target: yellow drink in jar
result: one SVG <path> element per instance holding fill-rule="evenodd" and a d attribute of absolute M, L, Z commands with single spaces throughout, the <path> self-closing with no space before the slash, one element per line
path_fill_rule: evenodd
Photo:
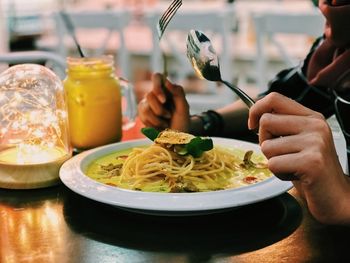
<path fill-rule="evenodd" d="M 87 149 L 111 143 L 120 141 L 122 134 L 122 122 L 121 93 L 119 84 L 114 72 L 113 56 L 106 56 L 99 58 L 67 58 L 68 67 L 67 72 L 67 77 L 64 81 L 64 87 L 66 92 L 68 104 L 68 112 L 70 132 L 72 146 L 78 149 Z"/>

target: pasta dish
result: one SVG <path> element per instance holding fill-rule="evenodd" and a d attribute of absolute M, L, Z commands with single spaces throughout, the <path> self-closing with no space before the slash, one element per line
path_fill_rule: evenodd
<path fill-rule="evenodd" d="M 204 140 L 189 134 L 169 130 L 165 130 L 158 135 L 153 144 L 149 146 L 139 147 L 115 153 L 101 158 L 92 163 L 87 169 L 86 174 L 90 177 L 100 182 L 110 185 L 127 189 L 151 192 L 196 192 L 220 190 L 239 187 L 259 182 L 268 178 L 273 174 L 266 168 L 266 161 L 263 155 L 256 154 L 251 151 L 246 151 L 239 149 L 233 149 L 218 145 L 210 146 L 210 142 Z M 198 152 L 195 151 L 202 147 L 202 151 Z"/>

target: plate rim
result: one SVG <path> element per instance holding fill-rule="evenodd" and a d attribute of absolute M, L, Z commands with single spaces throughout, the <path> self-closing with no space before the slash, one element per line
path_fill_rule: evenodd
<path fill-rule="evenodd" d="M 59 172 L 59 176 L 64 185 L 74 192 L 89 199 L 117 207 L 135 211 L 139 210 L 143 212 L 148 211 L 153 214 L 163 214 L 167 212 L 172 214 L 181 213 L 201 213 L 238 207 L 266 200 L 282 194 L 292 188 L 292 183 L 288 181 L 283 181 L 274 176 L 256 184 L 233 189 L 206 192 L 190 193 L 151 193 L 118 188 L 100 183 L 85 175 L 81 169 L 82 165 L 89 159 L 93 159 L 121 149 L 153 143 L 148 139 L 137 139 L 105 145 L 86 151 L 74 156 L 62 165 Z M 261 152 L 259 145 L 253 143 L 235 139 L 216 137 L 212 137 L 214 144 L 220 144 L 227 143 L 232 146 L 245 148 L 250 147 L 256 152 Z"/>

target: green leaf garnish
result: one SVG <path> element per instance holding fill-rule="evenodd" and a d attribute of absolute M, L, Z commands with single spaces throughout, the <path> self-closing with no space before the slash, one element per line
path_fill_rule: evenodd
<path fill-rule="evenodd" d="M 196 158 L 201 156 L 202 155 L 204 151 L 208 151 L 212 149 L 213 148 L 213 144 L 212 139 L 208 138 L 194 137 L 190 142 L 186 144 L 182 144 L 174 145 L 174 149 L 177 154 L 181 155 L 185 155 L 189 154 Z M 160 132 L 154 128 L 150 127 L 146 127 L 141 129 L 141 132 L 148 138 L 153 141 L 157 138 Z"/>
<path fill-rule="evenodd" d="M 187 144 L 185 146 L 186 149 L 188 154 L 189 154 L 196 158 L 201 156 L 202 155 L 204 151 L 208 151 L 212 149 L 213 148 L 213 144 L 212 139 L 207 138 L 195 137 Z"/>
<path fill-rule="evenodd" d="M 141 129 L 141 132 L 148 138 L 153 141 L 157 138 L 160 132 L 154 128 L 152 127 L 145 127 Z"/>

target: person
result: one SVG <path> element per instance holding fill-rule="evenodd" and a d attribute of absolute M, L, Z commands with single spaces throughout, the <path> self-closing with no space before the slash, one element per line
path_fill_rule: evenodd
<path fill-rule="evenodd" d="M 159 129 L 170 128 L 192 133 L 198 135 L 237 137 L 247 134 L 258 134 L 258 138 L 262 151 L 268 160 L 268 166 L 271 171 L 283 180 L 291 180 L 301 196 L 305 200 L 310 212 L 318 222 L 329 224 L 350 224 L 350 179 L 344 172 L 338 159 L 333 140 L 331 130 L 327 123 L 326 119 L 335 113 L 346 140 L 349 160 L 350 144 L 350 108 L 350 29 L 349 25 L 350 9 L 350 0 L 319 0 L 319 7 L 326 19 L 324 35 L 317 39 L 301 66 L 281 71 L 270 83 L 268 91 L 258 97 L 256 103 L 249 110 L 240 100 L 219 109 L 208 111 L 198 115 L 190 116 L 189 109 L 183 88 L 166 80 L 165 87 L 172 95 L 172 108 L 166 108 L 166 97 L 161 87 L 162 77 L 159 73 L 153 75 L 153 88 L 140 102 L 138 107 L 140 118 L 145 125 Z"/>

